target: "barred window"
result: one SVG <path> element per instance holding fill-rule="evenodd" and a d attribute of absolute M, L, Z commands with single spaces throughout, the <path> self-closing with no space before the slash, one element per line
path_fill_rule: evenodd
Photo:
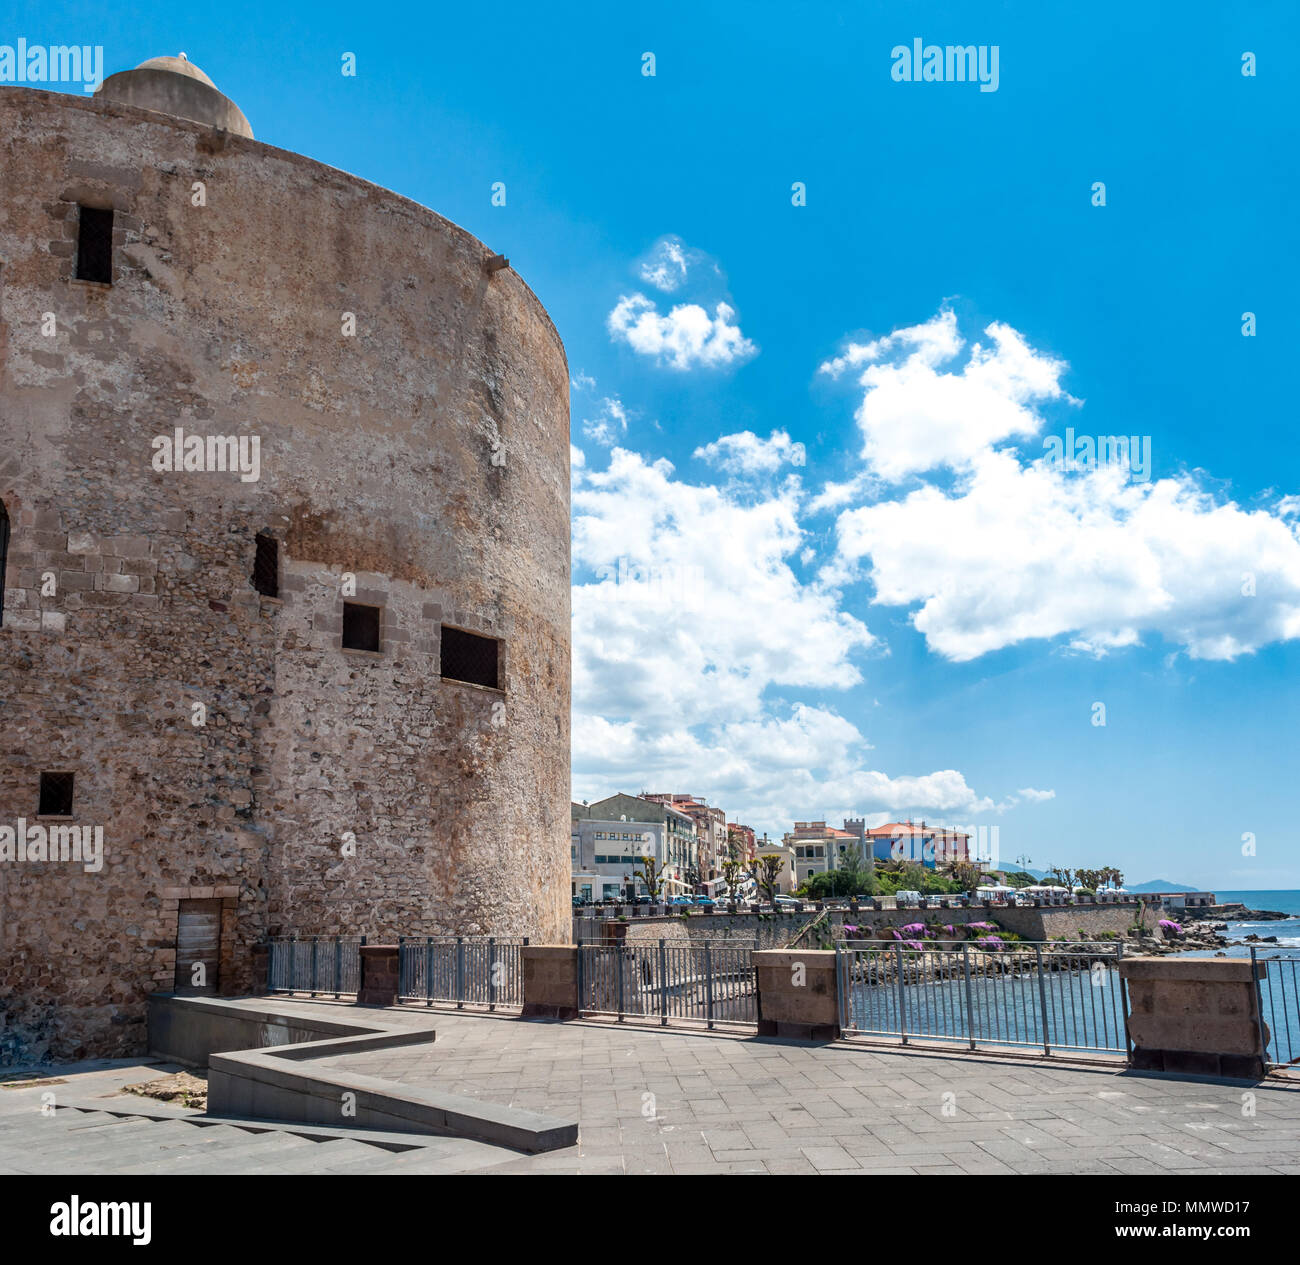
<path fill-rule="evenodd" d="M 268 597 L 278 597 L 278 541 L 272 536 L 266 533 L 259 533 L 255 540 L 255 556 L 252 582 L 257 592 Z"/>
<path fill-rule="evenodd" d="M 483 686 L 495 689 L 499 688 L 499 644 L 497 640 L 444 625 L 441 630 L 441 674 L 444 678 Z"/>
<path fill-rule="evenodd" d="M 42 772 L 40 776 L 40 791 L 38 816 L 71 816 L 73 809 L 74 774 L 70 772 Z"/>
<path fill-rule="evenodd" d="M 343 648 L 377 652 L 381 650 L 380 633 L 380 608 L 345 601 L 344 607 L 342 642 Z"/>
<path fill-rule="evenodd" d="M 114 212 L 110 209 L 103 209 L 80 205 L 76 275 L 77 279 L 106 284 L 112 284 L 112 247 Z"/>

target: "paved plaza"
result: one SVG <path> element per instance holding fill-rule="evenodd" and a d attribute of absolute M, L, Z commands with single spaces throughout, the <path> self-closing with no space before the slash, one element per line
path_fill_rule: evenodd
<path fill-rule="evenodd" d="M 820 1045 L 598 1021 L 560 1023 L 398 1006 L 382 1011 L 385 1022 L 437 1024 L 435 1044 L 334 1056 L 317 1064 L 545 1113 L 579 1118 L 579 1145 L 533 1156 L 453 1139 L 426 1152 L 378 1153 L 351 1141 L 293 1144 L 283 1137 L 237 1135 L 225 1148 L 214 1129 L 138 1121 L 133 1162 L 149 1172 L 160 1162 L 148 1148 L 149 1131 L 168 1130 L 169 1168 L 188 1171 L 695 1173 L 1251 1173 L 1300 1173 L 1300 1081 L 1254 1086 L 1136 1074 L 1111 1066 L 865 1046 L 848 1042 Z M 0 1171 L 110 1171 L 123 1123 L 84 1117 L 76 1135 L 63 1138 L 49 1155 L 30 1117 L 39 1109 L 39 1088 L 0 1091 Z M 63 1084 L 51 1088 L 66 1099 L 120 1104 L 119 1085 L 157 1075 L 157 1065 L 100 1063 L 84 1075 L 61 1069 Z M 327 1018 L 355 1008 L 319 1002 L 282 1001 L 285 1006 Z M 195 1135 L 206 1135 L 198 1158 L 190 1155 Z"/>

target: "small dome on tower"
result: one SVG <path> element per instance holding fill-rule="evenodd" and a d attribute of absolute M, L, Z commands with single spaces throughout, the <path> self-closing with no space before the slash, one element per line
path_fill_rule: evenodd
<path fill-rule="evenodd" d="M 196 65 L 189 61 L 185 53 L 181 52 L 177 57 L 163 56 L 151 58 L 141 63 L 136 69 L 141 70 L 151 69 L 164 70 L 189 76 L 215 89 L 216 86 L 207 74 Z"/>
<path fill-rule="evenodd" d="M 98 97 L 212 126 L 252 139 L 253 133 L 248 121 L 236 104 L 218 90 L 212 80 L 182 52 L 177 56 L 162 56 L 148 59 L 134 69 L 117 73 L 106 79 L 94 95 Z"/>

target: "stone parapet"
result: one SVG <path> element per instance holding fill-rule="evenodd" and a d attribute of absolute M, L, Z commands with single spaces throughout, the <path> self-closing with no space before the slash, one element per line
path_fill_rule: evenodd
<path fill-rule="evenodd" d="M 1135 1069 L 1259 1079 L 1265 1074 L 1264 1050 L 1270 1034 L 1259 1012 L 1257 979 L 1263 977 L 1263 966 L 1243 959 L 1176 959 L 1136 957 L 1123 959 L 1118 968 L 1127 986 L 1129 1002 L 1128 1029 L 1133 1048 L 1131 1062 Z"/>
<path fill-rule="evenodd" d="M 775 1036 L 819 1040 L 835 1040 L 840 1034 L 835 951 L 822 950 L 763 950 L 752 953 L 758 987 L 758 1032 L 760 1036 Z"/>
<path fill-rule="evenodd" d="M 399 988 L 399 946 L 394 945 L 364 945 L 360 947 L 361 979 L 356 1004 L 368 1006 L 391 1006 L 397 1003 Z"/>
<path fill-rule="evenodd" d="M 578 948 L 574 946 L 527 945 L 522 947 L 523 989 L 522 1018 L 576 1019 L 580 1014 Z"/>

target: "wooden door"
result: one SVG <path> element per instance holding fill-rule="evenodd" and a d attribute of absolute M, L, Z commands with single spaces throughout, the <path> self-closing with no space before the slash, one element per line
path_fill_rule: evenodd
<path fill-rule="evenodd" d="M 175 979 L 175 991 L 180 992 L 215 992 L 218 983 L 222 901 L 218 899 L 184 900 L 179 902 Z M 203 985 L 196 986 L 194 981 L 194 963 L 203 963 Z"/>

